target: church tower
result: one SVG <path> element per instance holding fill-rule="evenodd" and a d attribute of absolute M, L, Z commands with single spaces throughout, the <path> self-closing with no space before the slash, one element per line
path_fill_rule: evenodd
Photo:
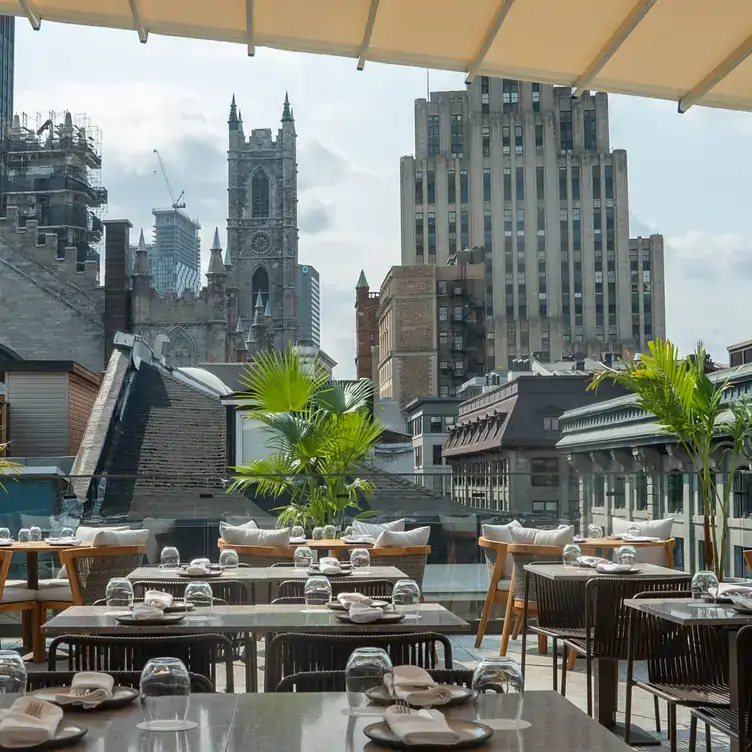
<path fill-rule="evenodd" d="M 255 310 L 260 294 L 264 311 L 269 313 L 269 338 L 277 349 L 297 343 L 299 330 L 296 294 L 296 268 L 298 256 L 296 134 L 292 110 L 286 94 L 284 102 L 281 123 L 274 140 L 271 129 L 253 129 L 248 139 L 244 134 L 242 116 L 237 109 L 234 96 L 230 108 L 228 166 L 228 267 L 230 271 L 229 286 L 236 290 L 239 320 L 250 322 L 254 319 Z"/>

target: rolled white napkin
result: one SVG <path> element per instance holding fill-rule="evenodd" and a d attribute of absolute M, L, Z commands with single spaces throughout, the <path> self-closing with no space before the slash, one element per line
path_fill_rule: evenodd
<path fill-rule="evenodd" d="M 138 603 L 133 606 L 131 614 L 134 619 L 141 620 L 159 619 L 164 617 L 164 612 L 161 608 L 143 603 Z"/>
<path fill-rule="evenodd" d="M 606 562 L 599 564 L 595 567 L 597 571 L 605 573 L 620 573 L 629 572 L 633 569 L 632 565 Z"/>
<path fill-rule="evenodd" d="M 371 607 L 374 602 L 371 598 L 361 593 L 340 593 L 337 598 L 340 604 L 348 609 L 353 605 Z"/>
<path fill-rule="evenodd" d="M 156 590 L 147 590 L 144 596 L 144 602 L 146 605 L 156 607 L 163 611 L 172 605 L 174 598 L 171 594 Z"/>
<path fill-rule="evenodd" d="M 331 557 L 323 557 L 319 563 L 319 571 L 324 575 L 329 575 L 340 574 L 342 571 L 339 561 L 335 558 Z"/>
<path fill-rule="evenodd" d="M 384 717 L 393 733 L 407 745 L 446 746 L 457 744 L 461 738 L 459 734 L 451 729 L 442 714 L 436 710 L 421 710 L 408 713 L 399 712 L 396 706 L 390 706 L 385 711 Z"/>
<path fill-rule="evenodd" d="M 382 618 L 384 613 L 381 608 L 365 606 L 355 604 L 349 607 L 349 618 L 356 623 L 368 623 L 376 621 Z"/>
<path fill-rule="evenodd" d="M 294 537 L 296 538 L 291 537 L 289 541 L 292 544 L 303 544 L 307 543 L 307 539 L 304 537 Z"/>
<path fill-rule="evenodd" d="M 375 538 L 371 536 L 363 535 L 355 535 L 342 538 L 343 542 L 353 544 L 371 544 L 375 543 Z"/>
<path fill-rule="evenodd" d="M 622 535 L 622 540 L 624 541 L 652 543 L 661 541 L 660 537 L 644 536 L 632 536 L 628 534 Z"/>
<path fill-rule="evenodd" d="M 732 583 L 720 583 L 717 588 L 709 588 L 709 594 L 715 597 L 721 597 L 740 596 L 747 599 L 752 598 L 752 586 L 748 586 Z"/>
<path fill-rule="evenodd" d="M 394 667 L 392 675 L 392 690 L 397 696 L 413 705 L 425 706 L 446 704 L 452 697 L 452 692 L 450 687 L 446 685 L 438 685 L 426 671 L 420 667 L 409 665 Z"/>
<path fill-rule="evenodd" d="M 46 742 L 55 736 L 58 727 L 63 717 L 63 709 L 54 704 L 28 695 L 15 700 L 9 709 L 1 712 L 0 721 L 0 746 L 7 748 L 27 748 Z"/>
<path fill-rule="evenodd" d="M 208 567 L 201 565 L 191 564 L 185 567 L 185 571 L 187 574 L 194 575 L 209 575 L 211 571 Z"/>
<path fill-rule="evenodd" d="M 80 704 L 87 708 L 92 708 L 107 700 L 112 698 L 114 682 L 113 677 L 105 673 L 95 672 L 79 672 L 74 677 L 68 692 L 57 694 L 55 698 L 56 702 L 63 705 L 68 704 Z M 86 692 L 82 697 L 81 692 Z"/>
<path fill-rule="evenodd" d="M 608 560 L 602 557 L 594 556 L 578 556 L 577 559 L 578 563 L 583 566 L 590 567 L 595 567 L 599 564 L 604 563 L 608 563 Z"/>

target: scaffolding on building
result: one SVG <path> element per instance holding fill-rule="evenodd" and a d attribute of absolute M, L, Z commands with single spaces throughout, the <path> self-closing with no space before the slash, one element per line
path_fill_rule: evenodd
<path fill-rule="evenodd" d="M 1 124 L 0 141 L 5 163 L 0 184 L 4 209 L 17 207 L 21 225 L 25 226 L 29 220 L 37 220 L 39 233 L 55 233 L 58 238 L 58 257 L 63 258 L 67 247 L 77 248 L 77 262 L 82 269 L 85 261 L 99 261 L 103 235 L 103 223 L 107 202 L 107 190 L 101 183 L 102 145 L 101 129 L 91 124 L 87 115 L 50 111 L 45 117 L 38 112 L 33 120 L 25 113 L 14 116 L 10 123 Z"/>

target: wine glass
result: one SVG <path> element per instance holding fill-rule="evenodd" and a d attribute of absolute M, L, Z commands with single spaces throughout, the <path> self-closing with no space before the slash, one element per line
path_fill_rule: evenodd
<path fill-rule="evenodd" d="M 5 527 L 0 527 L 0 540 L 5 541 L 10 540 L 11 536 L 9 528 Z"/>
<path fill-rule="evenodd" d="M 316 611 L 325 606 L 331 601 L 332 589 L 330 581 L 324 576 L 317 575 L 309 577 L 306 581 L 304 591 L 306 611 Z"/>
<path fill-rule="evenodd" d="M 634 566 L 636 561 L 636 548 L 633 546 L 622 546 L 616 549 L 615 556 L 616 563 L 624 565 Z"/>
<path fill-rule="evenodd" d="M 306 546 L 298 546 L 294 552 L 294 562 L 295 568 L 302 569 L 309 569 L 313 561 L 313 553 L 310 547 Z"/>
<path fill-rule="evenodd" d="M 475 702 L 476 716 L 478 720 L 494 729 L 501 730 L 517 730 L 530 727 L 530 722 L 521 720 L 524 692 L 524 679 L 518 662 L 508 657 L 496 656 L 481 659 L 474 670 L 471 688 L 476 691 Z M 506 695 L 517 693 L 515 718 L 502 718 L 500 694 Z M 497 695 L 485 695 L 486 689 L 497 693 Z"/>
<path fill-rule="evenodd" d="M 370 554 L 368 550 L 364 548 L 354 548 L 350 554 L 350 562 L 354 573 L 368 574 L 370 565 Z"/>
<path fill-rule="evenodd" d="M 313 540 L 322 540 L 324 536 L 323 534 L 324 528 L 319 526 L 313 528 L 312 535 Z"/>
<path fill-rule="evenodd" d="M 365 692 L 385 685 L 385 677 L 393 672 L 392 662 L 384 649 L 372 647 L 362 647 L 354 649 L 347 662 L 345 672 L 346 688 L 348 703 L 351 712 L 368 704 L 369 699 Z"/>
<path fill-rule="evenodd" d="M 27 671 L 23 660 L 19 653 L 13 650 L 0 650 L 0 694 L 24 694 L 26 689 Z"/>
<path fill-rule="evenodd" d="M 160 569 L 169 570 L 177 570 L 180 566 L 180 555 L 178 549 L 172 546 L 167 546 L 162 549 L 160 557 Z"/>
<path fill-rule="evenodd" d="M 291 538 L 296 539 L 300 539 L 305 538 L 305 531 L 303 527 L 304 526 L 296 525 L 292 527 L 291 534 Z"/>
<path fill-rule="evenodd" d="M 106 587 L 105 595 L 106 601 L 106 605 L 111 608 L 132 608 L 134 597 L 134 592 L 132 584 L 127 578 L 117 577 L 110 579 Z"/>
<path fill-rule="evenodd" d="M 30 530 L 27 528 L 21 528 L 18 533 L 18 541 L 25 543 L 30 541 Z"/>
<path fill-rule="evenodd" d="M 40 542 L 42 539 L 42 532 L 40 527 L 36 526 L 32 526 L 29 530 L 30 541 L 35 542 Z"/>
<path fill-rule="evenodd" d="M 74 536 L 74 532 L 71 527 L 65 526 L 67 527 L 62 527 L 59 536 L 62 539 L 72 539 Z M 0 529 L 0 538 L 2 533 L 2 529 Z"/>
<path fill-rule="evenodd" d="M 142 705 L 146 722 L 141 726 L 147 730 L 162 731 L 177 731 L 192 727 L 185 724 L 190 702 L 191 684 L 189 673 L 181 660 L 171 657 L 149 659 L 141 673 L 140 690 Z"/>
<path fill-rule="evenodd" d="M 221 570 L 233 571 L 238 569 L 239 559 L 237 552 L 233 549 L 226 548 L 221 551 L 219 558 L 219 564 Z"/>
<path fill-rule="evenodd" d="M 707 570 L 696 572 L 692 579 L 691 584 L 692 599 L 697 600 L 707 600 L 713 596 L 711 590 L 717 594 L 718 582 L 718 578 L 714 572 Z"/>
<path fill-rule="evenodd" d="M 588 527 L 588 537 L 592 539 L 602 539 L 604 536 L 604 532 L 602 527 L 594 524 Z"/>
<path fill-rule="evenodd" d="M 351 525 L 349 525 L 345 527 L 344 532 L 344 537 L 352 537 L 354 534 L 354 527 Z"/>
<path fill-rule="evenodd" d="M 392 596 L 392 603 L 395 609 L 399 613 L 403 613 L 412 616 L 417 616 L 419 612 L 420 602 L 420 589 L 417 583 L 413 580 L 408 579 L 399 580 L 394 584 Z"/>
<path fill-rule="evenodd" d="M 562 553 L 562 561 L 565 566 L 578 566 L 579 562 L 578 560 L 582 553 L 580 547 L 575 544 L 568 544 L 564 546 Z"/>
<path fill-rule="evenodd" d="M 336 539 L 336 527 L 333 525 L 327 525 L 323 527 L 322 535 L 323 533 L 323 539 L 328 540 L 332 540 Z"/>
<path fill-rule="evenodd" d="M 627 528 L 626 534 L 630 537 L 639 537 L 642 531 L 640 526 L 632 522 Z"/>
<path fill-rule="evenodd" d="M 192 581 L 187 584 L 184 594 L 184 600 L 186 604 L 192 604 L 196 608 L 206 608 L 211 609 L 213 604 L 213 592 L 210 584 L 202 581 Z"/>

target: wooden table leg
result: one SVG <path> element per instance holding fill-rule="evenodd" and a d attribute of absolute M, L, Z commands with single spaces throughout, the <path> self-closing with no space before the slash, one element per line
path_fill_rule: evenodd
<path fill-rule="evenodd" d="M 41 631 L 41 613 L 40 608 L 31 613 L 24 612 L 22 618 L 22 632 L 23 644 L 27 649 L 31 648 L 32 652 L 31 660 L 44 662 L 45 658 L 45 643 Z M 26 551 L 27 577 L 27 589 L 36 592 L 39 587 L 38 564 L 38 551 Z"/>

